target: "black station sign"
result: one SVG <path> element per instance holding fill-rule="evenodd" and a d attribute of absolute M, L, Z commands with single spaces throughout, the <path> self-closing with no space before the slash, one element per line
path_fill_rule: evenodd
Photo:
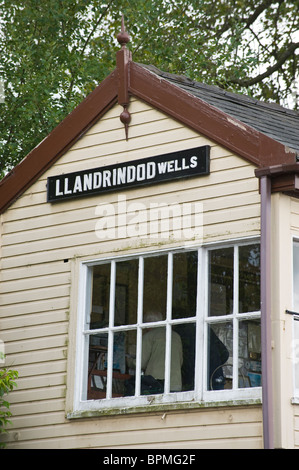
<path fill-rule="evenodd" d="M 210 150 L 210 146 L 202 146 L 194 148 L 138 160 L 101 167 L 93 169 L 49 177 L 47 183 L 47 201 L 51 202 L 92 195 L 132 188 L 137 186 L 161 183 L 181 178 L 186 178 L 209 174 Z"/>

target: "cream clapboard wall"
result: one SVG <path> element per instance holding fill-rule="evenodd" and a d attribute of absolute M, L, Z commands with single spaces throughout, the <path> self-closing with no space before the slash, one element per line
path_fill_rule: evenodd
<path fill-rule="evenodd" d="M 272 218 L 273 270 L 272 314 L 274 343 L 273 354 L 273 360 L 276 366 L 274 380 L 275 400 L 275 415 L 276 447 L 289 448 L 299 448 L 299 405 L 292 403 L 294 392 L 294 367 L 293 331 L 293 317 L 285 313 L 286 309 L 293 310 L 292 299 L 293 278 L 292 243 L 293 237 L 299 240 L 299 200 L 280 193 L 272 194 Z"/>
<path fill-rule="evenodd" d="M 46 180 L 48 176 L 146 157 L 207 144 L 211 145 L 211 175 L 174 183 L 134 189 L 120 193 L 126 196 L 127 203 L 139 201 L 148 206 L 151 202 L 182 203 L 201 201 L 203 205 L 203 242 L 259 235 L 260 214 L 258 182 L 254 175 L 254 167 L 242 159 L 138 100 L 132 100 L 130 107 L 132 116 L 127 143 L 124 137 L 124 129 L 118 118 L 122 109 L 117 104 L 96 124 L 1 216 L 1 285 L 0 324 L 1 338 L 5 343 L 6 365 L 19 371 L 18 387 L 10 396 L 13 426 L 7 437 L 8 447 L 17 448 L 139 447 L 262 447 L 261 409 L 257 407 L 176 411 L 165 413 L 144 414 L 76 420 L 67 420 L 65 416 L 66 404 L 69 317 L 77 313 L 69 310 L 73 261 L 138 251 L 157 248 L 157 240 L 143 241 L 137 237 L 118 240 L 100 240 L 95 234 L 97 204 L 103 203 L 103 197 L 84 198 L 52 205 L 46 202 Z M 104 203 L 117 204 L 117 192 L 105 196 Z M 180 240 L 170 245 L 180 245 Z"/>
<path fill-rule="evenodd" d="M 299 200 L 294 198 L 290 198 L 290 211 L 291 215 L 290 218 L 291 232 L 292 236 L 299 240 Z M 293 405 L 293 411 L 294 417 L 293 421 L 294 431 L 294 446 L 299 449 L 299 405 Z M 299 356 L 297 352 L 296 357 Z"/>

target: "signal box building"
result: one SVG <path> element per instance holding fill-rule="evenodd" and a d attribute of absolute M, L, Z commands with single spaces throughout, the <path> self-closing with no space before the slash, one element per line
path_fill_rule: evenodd
<path fill-rule="evenodd" d="M 299 446 L 299 321 L 299 162 L 299 113 L 209 86 L 134 62 L 126 45 L 128 37 L 124 30 L 118 37 L 121 47 L 117 54 L 115 70 L 22 161 L 0 183 L 1 227 L 1 301 L 0 320 L 1 340 L 5 350 L 5 367 L 19 371 L 16 389 L 9 396 L 13 420 L 5 438 L 8 449 L 133 448 L 294 448 Z"/>

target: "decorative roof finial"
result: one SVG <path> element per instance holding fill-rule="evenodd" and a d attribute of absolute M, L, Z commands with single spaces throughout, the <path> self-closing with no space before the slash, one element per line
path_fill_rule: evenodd
<path fill-rule="evenodd" d="M 120 115 L 120 121 L 124 124 L 125 128 L 126 141 L 127 139 L 128 141 L 128 127 L 131 120 L 131 116 L 127 108 L 127 105 L 125 105 L 124 104 L 122 113 Z"/>
<path fill-rule="evenodd" d="M 122 14 L 121 31 L 117 36 L 117 40 L 122 47 L 123 48 L 125 48 L 127 43 L 130 41 L 130 37 L 128 33 L 126 32 L 124 22 L 124 17 Z"/>
<path fill-rule="evenodd" d="M 117 36 L 117 40 L 121 46 L 121 49 L 117 53 L 116 57 L 118 78 L 118 103 L 123 106 L 123 110 L 120 116 L 120 121 L 124 124 L 125 130 L 126 140 L 128 140 L 128 129 L 131 118 L 130 112 L 128 111 L 129 101 L 130 101 L 129 94 L 129 69 L 131 58 L 131 52 L 126 48 L 126 44 L 130 41 L 130 35 L 126 32 L 124 22 L 124 17 L 122 14 L 121 31 Z"/>

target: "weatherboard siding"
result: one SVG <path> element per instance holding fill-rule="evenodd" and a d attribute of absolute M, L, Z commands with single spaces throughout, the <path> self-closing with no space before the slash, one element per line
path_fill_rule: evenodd
<path fill-rule="evenodd" d="M 294 447 L 298 449 L 299 447 L 299 405 L 295 405 L 293 406 L 294 410 Z"/>
<path fill-rule="evenodd" d="M 294 236 L 298 238 L 299 234 L 299 200 L 294 198 L 290 198 L 290 203 L 291 223 L 291 229 Z"/>
<path fill-rule="evenodd" d="M 125 142 L 124 129 L 119 119 L 122 108 L 116 105 L 18 199 L 1 216 L 0 324 L 1 338 L 5 343 L 6 365 L 19 371 L 18 388 L 10 394 L 13 427 L 7 437 L 8 447 L 16 448 L 127 447 L 262 447 L 261 409 L 256 407 L 170 412 L 166 414 L 144 414 L 69 421 L 65 418 L 66 394 L 72 395 L 71 384 L 67 374 L 67 365 L 70 360 L 69 335 L 75 334 L 72 319 L 76 314 L 76 292 L 71 289 L 76 261 L 156 249 L 157 239 L 130 237 L 111 240 L 97 238 L 95 230 L 98 221 L 97 206 L 102 203 L 111 204 L 116 208 L 120 197 L 126 198 L 127 206 L 142 203 L 146 210 L 152 203 L 181 204 L 202 203 L 203 215 L 203 234 L 199 240 L 159 239 L 158 247 L 179 246 L 186 241 L 200 243 L 259 235 L 260 199 L 253 165 L 138 100 L 133 100 L 130 106 L 132 120 L 129 129 L 129 140 Z M 52 204 L 46 203 L 46 185 L 48 176 L 144 158 L 203 145 L 211 145 L 211 175 L 172 182 Z M 129 230 L 134 230 L 133 211 L 127 218 Z"/>
<path fill-rule="evenodd" d="M 222 411 L 209 410 L 203 411 L 154 413 L 145 417 L 140 414 L 130 417 L 123 416 L 109 419 L 101 418 L 65 423 L 62 412 L 50 413 L 43 417 L 44 421 L 35 417 L 35 421 L 29 422 L 21 417 L 16 419 L 19 423 L 19 436 L 23 436 L 25 448 L 108 448 L 112 449 L 131 448 L 192 448 L 262 448 L 261 436 L 262 428 L 260 412 L 258 408 L 247 409 L 243 408 L 236 409 L 228 408 Z M 20 443 L 15 442 L 14 447 L 21 447 Z"/>
<path fill-rule="evenodd" d="M 291 217 L 290 215 L 291 232 L 294 238 L 297 240 L 299 239 L 299 200 L 294 198 L 290 198 L 290 211 Z M 294 419 L 293 417 L 294 429 L 294 447 L 299 448 L 299 404 L 293 405 L 293 411 Z"/>

